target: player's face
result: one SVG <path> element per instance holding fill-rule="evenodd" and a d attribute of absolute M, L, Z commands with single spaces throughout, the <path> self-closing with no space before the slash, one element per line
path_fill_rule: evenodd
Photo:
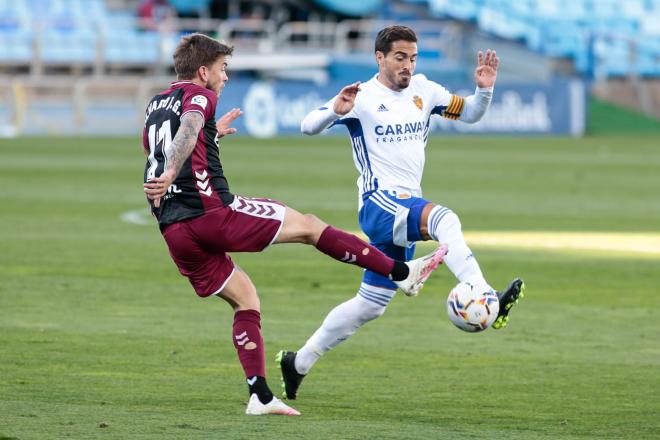
<path fill-rule="evenodd" d="M 221 57 L 211 65 L 206 67 L 206 71 L 207 79 L 206 88 L 214 92 L 219 95 L 224 87 L 226 82 L 228 81 L 228 76 L 226 72 L 227 64 L 225 57 Z"/>
<path fill-rule="evenodd" d="M 379 78 L 385 82 L 390 89 L 397 91 L 407 88 L 409 85 L 416 66 L 418 52 L 416 43 L 401 40 L 393 42 L 390 51 L 385 55 L 381 52 L 376 52 L 377 60 L 379 67 Z"/>

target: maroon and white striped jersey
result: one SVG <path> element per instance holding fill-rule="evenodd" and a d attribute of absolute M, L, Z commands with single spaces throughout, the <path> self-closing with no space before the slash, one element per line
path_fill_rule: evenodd
<path fill-rule="evenodd" d="M 233 198 L 228 186 L 219 157 L 218 134 L 215 121 L 215 115 L 218 97 L 214 92 L 189 81 L 179 81 L 171 84 L 170 88 L 154 96 L 147 107 L 143 135 L 143 146 L 148 157 L 144 173 L 144 182 L 161 175 L 167 164 L 167 149 L 174 138 L 180 125 L 180 119 L 187 112 L 198 112 L 203 115 L 205 123 L 199 134 L 194 149 L 161 202 L 159 208 L 155 208 L 153 201 L 149 201 L 152 212 L 162 226 L 202 215 L 205 211 L 230 204 Z"/>

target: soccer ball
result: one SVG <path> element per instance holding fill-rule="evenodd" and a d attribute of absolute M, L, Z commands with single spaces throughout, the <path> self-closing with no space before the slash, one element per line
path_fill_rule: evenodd
<path fill-rule="evenodd" d="M 485 291 L 468 283 L 463 282 L 456 285 L 450 292 L 447 301 L 447 311 L 450 319 L 453 324 L 460 329 L 467 332 L 479 332 L 484 330 L 490 326 L 498 316 L 499 310 L 499 301 L 496 293 L 489 289 Z"/>

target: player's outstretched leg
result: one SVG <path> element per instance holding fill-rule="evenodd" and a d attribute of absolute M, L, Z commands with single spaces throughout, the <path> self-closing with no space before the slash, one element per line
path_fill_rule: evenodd
<path fill-rule="evenodd" d="M 407 296 L 417 296 L 424 283 L 430 275 L 443 261 L 448 249 L 447 245 L 442 244 L 433 252 L 420 258 L 407 262 L 410 270 L 409 275 L 405 280 L 399 281 L 394 282 Z"/>
<path fill-rule="evenodd" d="M 296 352 L 281 350 L 276 357 L 276 362 L 280 365 L 282 385 L 283 391 L 282 396 L 287 399 L 291 400 L 295 400 L 297 395 L 297 391 L 305 375 L 299 374 L 295 367 Z"/>
<path fill-rule="evenodd" d="M 261 402 L 256 394 L 251 394 L 246 411 L 246 415 L 266 415 L 271 414 L 278 415 L 299 416 L 302 414 L 295 409 L 290 407 L 274 396 L 271 401 L 266 404 L 261 403 Z"/>
<path fill-rule="evenodd" d="M 508 315 L 513 305 L 517 304 L 519 300 L 524 297 L 524 293 L 525 285 L 522 279 L 516 277 L 505 290 L 497 293 L 499 300 L 499 314 L 492 326 L 493 329 L 500 329 L 507 326 L 509 318 Z"/>

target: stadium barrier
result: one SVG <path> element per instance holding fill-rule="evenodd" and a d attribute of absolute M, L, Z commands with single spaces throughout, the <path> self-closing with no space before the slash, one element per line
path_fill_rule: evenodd
<path fill-rule="evenodd" d="M 44 84 L 15 81 L 7 84 L 0 83 L 0 96 L 7 97 L 0 102 L 0 134 L 7 136 L 22 134 L 100 134 L 133 135 L 141 133 L 145 106 L 152 95 L 167 87 L 168 79 L 135 79 L 114 80 L 110 83 L 91 80 L 72 83 L 66 80 L 49 82 L 48 96 L 39 95 L 39 88 Z M 559 80 L 544 85 L 498 84 L 491 107 L 485 117 L 478 123 L 473 125 L 453 122 L 437 117 L 431 118 L 431 132 L 560 135 L 580 136 L 584 133 L 586 116 L 586 92 L 584 84 L 579 80 L 563 81 Z M 300 122 L 308 112 L 322 105 L 339 91 L 344 83 L 332 82 L 322 85 L 306 81 L 277 81 L 233 80 L 223 93 L 218 110 L 218 116 L 234 107 L 244 110 L 244 116 L 236 121 L 235 126 L 240 134 L 262 138 L 299 134 Z M 446 84 L 447 89 L 464 96 L 474 93 L 474 86 L 470 84 Z M 59 93 L 53 94 L 52 88 L 59 85 Z M 426 126 L 427 121 L 410 120 Z M 337 129 L 336 134 L 346 133 Z"/>

